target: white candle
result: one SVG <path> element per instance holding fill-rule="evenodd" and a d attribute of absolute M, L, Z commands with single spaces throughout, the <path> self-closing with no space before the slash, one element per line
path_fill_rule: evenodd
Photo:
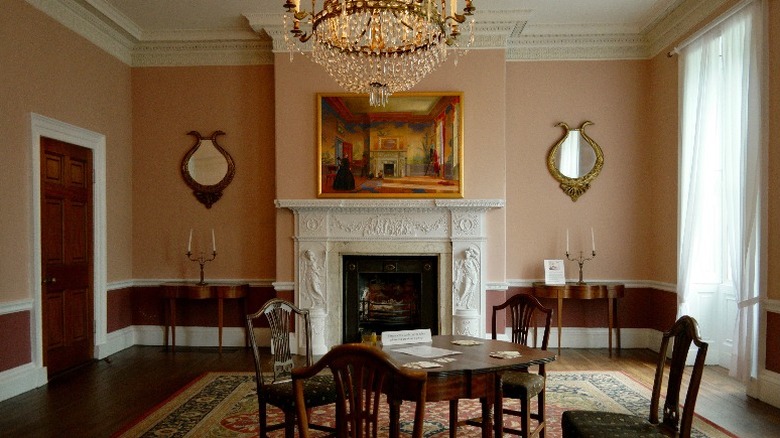
<path fill-rule="evenodd" d="M 592 246 L 592 251 L 594 254 L 596 250 L 595 243 L 595 236 L 593 227 L 591 227 Z"/>
<path fill-rule="evenodd" d="M 569 231 L 567 227 L 566 232 L 566 252 L 568 255 L 569 251 Z"/>
<path fill-rule="evenodd" d="M 212 227 L 211 231 L 212 237 L 212 242 L 213 252 L 216 253 L 215 235 L 214 229 Z"/>
<path fill-rule="evenodd" d="M 188 246 L 187 247 L 187 252 L 190 253 L 191 253 L 191 245 L 193 232 L 192 227 L 189 234 Z"/>

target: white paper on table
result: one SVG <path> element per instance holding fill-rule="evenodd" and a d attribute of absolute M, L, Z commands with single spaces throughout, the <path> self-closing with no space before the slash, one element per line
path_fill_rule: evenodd
<path fill-rule="evenodd" d="M 428 345 L 416 345 L 403 348 L 393 350 L 393 351 L 411 355 L 424 358 L 435 358 L 459 354 L 463 354 L 458 351 L 449 350 Z"/>
<path fill-rule="evenodd" d="M 565 285 L 566 281 L 565 276 L 565 266 L 563 260 L 544 260 L 545 284 L 550 285 Z"/>

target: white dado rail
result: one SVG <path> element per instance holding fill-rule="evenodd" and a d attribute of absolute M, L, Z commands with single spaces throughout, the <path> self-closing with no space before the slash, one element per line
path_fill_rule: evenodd
<path fill-rule="evenodd" d="M 485 228 L 485 215 L 488 210 L 505 207 L 504 200 L 466 200 L 460 199 L 384 200 L 276 200 L 276 207 L 294 211 L 295 223 L 294 237 L 296 258 L 295 299 L 299 306 L 310 310 L 312 325 L 312 346 L 314 354 L 324 354 L 331 346 L 343 343 L 343 293 L 342 255 L 431 255 L 439 257 L 438 290 L 438 330 L 440 334 L 484 335 L 485 281 L 484 277 L 485 251 L 488 244 Z"/>

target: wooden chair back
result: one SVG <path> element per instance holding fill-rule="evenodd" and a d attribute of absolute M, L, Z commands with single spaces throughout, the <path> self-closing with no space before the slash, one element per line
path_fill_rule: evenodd
<path fill-rule="evenodd" d="M 294 369 L 292 373 L 299 429 L 299 436 L 306 438 L 309 434 L 307 411 L 304 401 L 304 381 L 320 372 L 327 367 L 333 374 L 337 392 L 336 413 L 337 438 L 377 437 L 381 404 L 380 400 L 385 394 L 389 407 L 389 436 L 393 438 L 398 437 L 400 433 L 399 411 L 402 400 L 415 401 L 415 412 L 412 438 L 422 438 L 427 374 L 423 371 L 402 369 L 393 364 L 385 353 L 377 348 L 362 344 L 344 344 L 336 346 L 311 367 Z"/>
<path fill-rule="evenodd" d="M 501 304 L 493 307 L 492 314 L 492 339 L 497 339 L 497 315 L 499 311 L 503 311 L 508 308 L 509 320 L 511 327 L 511 342 L 528 345 L 528 337 L 530 328 L 536 328 L 535 317 L 535 312 L 541 313 L 544 318 L 544 329 L 541 348 L 543 350 L 547 350 L 549 339 L 552 314 L 552 309 L 544 307 L 537 298 L 529 294 L 519 294 L 511 297 Z M 536 345 L 536 336 L 534 336 L 534 348 Z"/>
<path fill-rule="evenodd" d="M 700 339 L 698 332 L 698 325 L 695 319 L 687 315 L 679 318 L 671 328 L 663 336 L 654 382 L 649 420 L 653 424 L 659 424 L 659 411 L 660 397 L 669 345 L 673 340 L 673 348 L 669 368 L 668 381 L 663 410 L 662 427 L 672 432 L 679 431 L 679 436 L 690 436 L 696 401 L 705 363 L 708 344 Z M 697 347 L 697 351 L 694 364 L 691 370 L 682 415 L 680 417 L 680 395 L 687 357 L 692 343 Z"/>
<path fill-rule="evenodd" d="M 263 316 L 267 319 L 270 328 L 273 372 L 273 382 L 291 379 L 291 371 L 294 366 L 291 350 L 291 334 L 294 330 L 296 317 L 300 317 L 303 323 L 303 329 L 297 334 L 304 339 L 306 367 L 313 363 L 310 341 L 310 329 L 311 325 L 308 310 L 304 310 L 283 299 L 271 299 L 257 312 L 246 316 L 251 347 L 253 351 L 258 387 L 263 382 L 261 372 L 262 364 L 254 332 L 254 321 Z"/>

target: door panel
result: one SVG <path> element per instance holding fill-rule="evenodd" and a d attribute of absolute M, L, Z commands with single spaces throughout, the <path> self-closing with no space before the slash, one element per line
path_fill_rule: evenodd
<path fill-rule="evenodd" d="M 42 210 L 41 226 L 42 230 L 42 255 L 43 311 L 44 361 L 50 376 L 92 360 L 94 343 L 93 324 L 93 272 L 92 249 L 93 234 L 92 213 L 92 153 L 89 149 L 42 137 Z"/>

